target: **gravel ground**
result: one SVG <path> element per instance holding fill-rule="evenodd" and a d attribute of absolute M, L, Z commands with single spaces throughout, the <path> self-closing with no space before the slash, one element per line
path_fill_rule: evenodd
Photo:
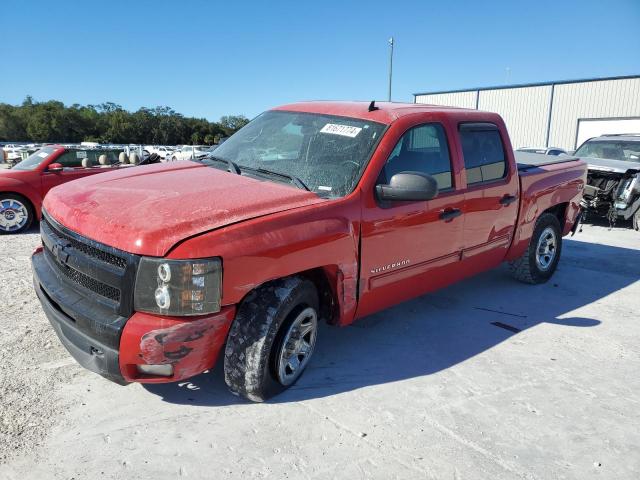
<path fill-rule="evenodd" d="M 70 363 L 67 352 L 60 344 L 42 311 L 34 293 L 31 278 L 30 256 L 39 241 L 38 229 L 33 228 L 29 233 L 11 236 L 0 236 L 0 328 L 2 332 L 0 339 L 0 436 L 0 464 L 16 454 L 33 455 L 35 447 L 39 447 L 57 418 L 64 410 L 67 404 L 57 393 L 57 387 L 69 381 L 75 373 L 72 369 L 57 368 L 58 365 Z"/>
<path fill-rule="evenodd" d="M 59 343 L 42 312 L 32 289 L 29 256 L 39 239 L 35 230 L 24 235 L 0 236 L 0 434 L 0 479 L 177 478 L 281 478 L 586 479 L 640 479 L 640 321 L 640 232 L 587 225 L 582 233 L 566 242 L 558 273 L 548 285 L 528 286 L 512 281 L 502 268 L 371 316 L 346 329 L 326 327 L 320 331 L 318 350 L 307 372 L 294 388 L 266 404 L 251 404 L 228 394 L 219 368 L 186 382 L 156 386 L 117 386 L 77 366 Z"/>

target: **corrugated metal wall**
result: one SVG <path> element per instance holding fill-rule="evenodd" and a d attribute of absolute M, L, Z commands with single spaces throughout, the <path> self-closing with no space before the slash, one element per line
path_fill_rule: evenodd
<path fill-rule="evenodd" d="M 551 86 L 541 86 L 537 87 L 530 87 L 495 90 L 484 90 L 479 92 L 479 98 L 478 109 L 498 113 L 503 117 L 508 129 L 512 144 L 516 148 L 527 146 L 537 146 L 545 144 L 548 119 L 548 110 L 551 93 Z"/>
<path fill-rule="evenodd" d="M 507 124 L 514 148 L 525 146 L 546 146 L 552 90 L 553 94 L 548 146 L 555 146 L 574 150 L 577 133 L 578 120 L 589 118 L 611 118 L 640 117 L 640 77 L 630 78 L 589 81 L 574 83 L 559 83 L 536 86 L 517 87 L 415 95 L 415 103 L 421 103 L 469 108 L 476 108 L 499 113 Z"/>
<path fill-rule="evenodd" d="M 640 117 L 640 78 L 569 84 L 556 84 L 555 89 L 551 121 L 550 144 L 573 149 L 576 142 L 578 118 Z"/>
<path fill-rule="evenodd" d="M 415 103 L 422 103 L 436 105 L 451 106 L 463 108 L 475 109 L 476 107 L 477 91 L 467 91 L 465 92 L 461 92 L 441 94 L 421 95 L 416 96 Z"/>

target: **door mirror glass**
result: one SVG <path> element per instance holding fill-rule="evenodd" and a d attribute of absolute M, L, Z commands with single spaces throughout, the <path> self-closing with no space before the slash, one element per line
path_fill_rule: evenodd
<path fill-rule="evenodd" d="M 59 172 L 63 170 L 63 165 L 59 163 L 53 163 L 49 165 L 47 170 L 50 172 Z"/>
<path fill-rule="evenodd" d="M 393 201 L 424 201 L 432 199 L 438 195 L 438 186 L 436 180 L 430 175 L 419 172 L 401 172 L 393 175 L 388 185 L 380 184 L 376 186 L 377 195 L 380 200 Z"/>

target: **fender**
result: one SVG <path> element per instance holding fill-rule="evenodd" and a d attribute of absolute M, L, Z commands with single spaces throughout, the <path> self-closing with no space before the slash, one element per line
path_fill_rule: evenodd
<path fill-rule="evenodd" d="M 550 174 L 540 177 L 537 169 L 535 177 L 529 177 L 526 172 L 520 173 L 521 193 L 521 199 L 513 241 L 505 259 L 509 261 L 517 259 L 525 252 L 535 227 L 535 222 L 542 213 L 559 205 L 563 204 L 567 205 L 561 225 L 563 236 L 569 234 L 581 210 L 580 203 L 586 179 L 586 172 L 583 162 L 578 161 L 573 168 L 567 169 L 560 164 L 543 167 Z"/>
<path fill-rule="evenodd" d="M 34 209 L 37 219 L 41 218 L 41 213 L 42 197 L 40 193 L 28 183 L 18 179 L 10 177 L 2 176 L 0 179 L 0 192 L 13 193 L 21 195 L 28 199 L 31 203 Z"/>
<path fill-rule="evenodd" d="M 347 198 L 336 200 L 320 209 L 309 206 L 265 216 L 225 227 L 187 240 L 173 248 L 167 258 L 202 258 L 218 256 L 223 260 L 223 287 L 222 306 L 237 304 L 252 290 L 266 282 L 306 271 L 320 268 L 324 270 L 337 301 L 339 308 L 337 323 L 343 325 L 353 321 L 357 304 L 360 221 L 360 194 L 355 192 Z"/>

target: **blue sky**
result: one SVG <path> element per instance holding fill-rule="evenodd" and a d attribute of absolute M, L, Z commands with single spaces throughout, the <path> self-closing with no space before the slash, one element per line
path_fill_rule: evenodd
<path fill-rule="evenodd" d="M 226 114 L 244 114 L 251 117 L 273 105 L 305 99 L 386 99 L 387 91 L 388 36 L 395 36 L 393 99 L 410 102 L 414 92 L 577 78 L 640 74 L 640 0 L 574 1 L 371 1 L 207 1 L 51 1 L 2 0 L 2 27 L 0 31 L 0 102 L 20 103 L 28 93 L 38 100 L 59 99 L 67 104 L 116 102 L 131 110 L 144 106 L 167 105 L 186 115 L 215 120 Z"/>

